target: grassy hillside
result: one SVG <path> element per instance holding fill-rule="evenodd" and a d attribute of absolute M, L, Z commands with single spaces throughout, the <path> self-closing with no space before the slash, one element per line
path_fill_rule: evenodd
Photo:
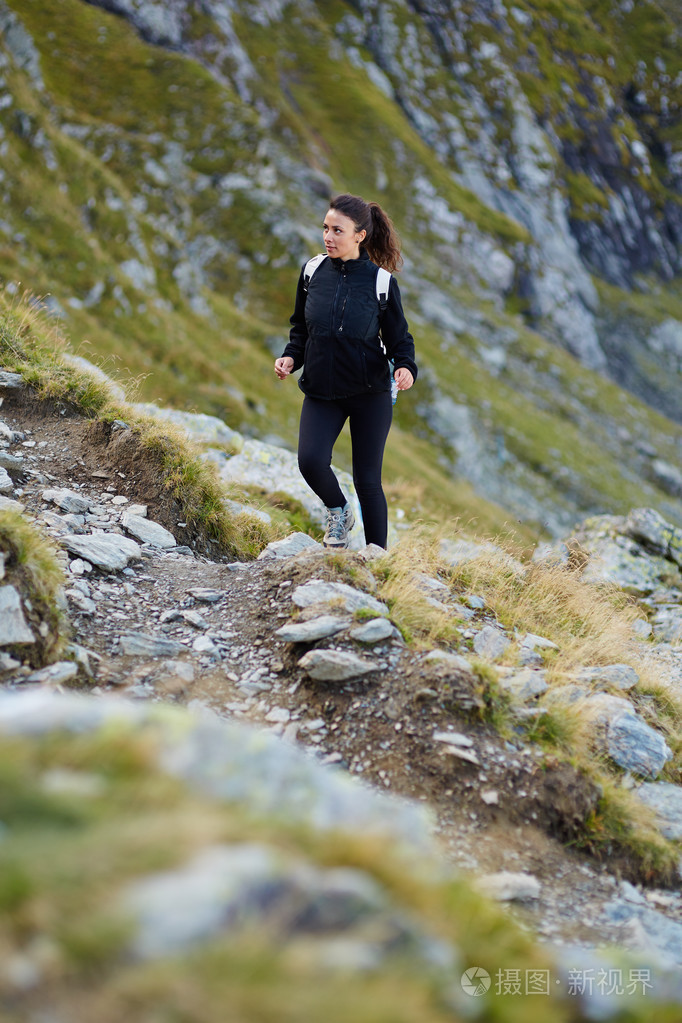
<path fill-rule="evenodd" d="M 12 0 L 7 4 L 29 36 L 39 60 L 22 61 L 6 37 L 5 105 L 0 111 L 2 142 L 0 276 L 11 288 L 28 287 L 58 314 L 78 350 L 121 378 L 139 397 L 216 414 L 241 432 L 295 441 L 300 392 L 275 380 L 271 360 L 283 345 L 299 265 L 319 247 L 319 226 L 329 192 L 345 188 L 381 199 L 395 218 L 409 260 L 401 284 L 424 371 L 416 390 L 400 399 L 387 454 L 386 481 L 412 516 L 476 518 L 480 529 L 558 532 L 584 511 L 620 511 L 635 504 L 653 504 L 682 522 L 679 499 L 661 490 L 639 448 L 654 448 L 660 459 L 676 461 L 681 429 L 595 374 L 527 326 L 516 286 L 504 300 L 479 278 L 469 255 L 484 238 L 491 251 L 514 253 L 533 242 L 525 228 L 463 187 L 445 159 L 435 155 L 407 111 L 366 71 L 367 50 L 351 61 L 335 37 L 335 26 L 352 8 L 343 2 L 289 9 L 275 31 L 237 6 L 231 24 L 244 53 L 217 51 L 215 24 L 192 8 L 186 46 L 192 56 L 146 43 L 128 22 L 80 0 Z M 415 203 L 415 181 L 427 182 L 447 215 L 441 237 Z M 682 318 L 682 304 L 666 291 L 667 313 L 661 314 L 652 295 L 641 319 L 652 326 L 665 315 Z M 443 103 L 455 87 L 441 66 L 429 79 Z M 470 419 L 463 433 L 451 422 L 463 409 Z M 348 464 L 348 449 L 342 445 L 338 461 Z M 566 23 L 584 25 L 576 12 Z"/>

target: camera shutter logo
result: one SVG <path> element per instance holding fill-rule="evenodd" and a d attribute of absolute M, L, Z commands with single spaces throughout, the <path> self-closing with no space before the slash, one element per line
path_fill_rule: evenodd
<path fill-rule="evenodd" d="M 486 993 L 489 989 L 491 985 L 491 980 L 490 975 L 483 967 L 471 967 L 464 972 L 461 979 L 461 985 L 464 992 L 472 996 L 480 996 Z"/>

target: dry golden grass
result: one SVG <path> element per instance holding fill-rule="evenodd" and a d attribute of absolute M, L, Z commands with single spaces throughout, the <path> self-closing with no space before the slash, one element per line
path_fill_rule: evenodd
<path fill-rule="evenodd" d="M 640 715 L 664 735 L 675 757 L 666 768 L 666 777 L 682 783 L 682 698 L 668 681 L 660 663 L 634 635 L 632 625 L 642 614 L 634 600 L 613 587 L 599 587 L 582 582 L 579 570 L 550 564 L 522 563 L 523 552 L 510 545 L 505 550 L 484 541 L 475 556 L 452 567 L 441 554 L 442 531 L 435 533 L 424 527 L 409 534 L 375 565 L 382 581 L 381 596 L 391 602 L 391 617 L 420 645 L 455 643 L 460 625 L 454 614 L 432 608 L 419 584 L 418 573 L 422 572 L 448 584 L 455 600 L 472 593 L 485 599 L 486 613 L 503 625 L 511 637 L 532 633 L 552 640 L 560 650 L 545 652 L 546 677 L 550 687 L 539 717 L 527 723 L 527 739 L 563 756 L 595 780 L 604 793 L 597 810 L 586 826 L 583 845 L 602 857 L 612 848 L 634 860 L 641 874 L 672 878 L 678 850 L 655 830 L 652 813 L 622 786 L 623 775 L 604 751 L 595 714 L 586 714 L 583 700 L 570 705 L 561 698 L 557 687 L 575 680 L 580 667 L 623 663 L 631 665 L 640 677 L 639 685 L 628 695 L 614 689 L 612 695 L 629 696 Z M 509 713 L 498 714 L 494 722 L 503 735 L 510 722 Z M 513 665 L 518 656 L 518 643 L 513 643 L 502 660 Z"/>

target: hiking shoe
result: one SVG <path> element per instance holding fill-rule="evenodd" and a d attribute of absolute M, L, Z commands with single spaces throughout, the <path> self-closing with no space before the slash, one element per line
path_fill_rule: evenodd
<path fill-rule="evenodd" d="M 327 508 L 327 528 L 323 540 L 323 545 L 328 548 L 347 549 L 349 542 L 349 534 L 356 523 L 350 506 L 347 502 L 344 507 Z"/>

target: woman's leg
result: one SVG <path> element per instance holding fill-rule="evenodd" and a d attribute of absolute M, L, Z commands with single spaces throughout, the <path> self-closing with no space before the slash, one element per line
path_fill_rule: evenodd
<path fill-rule="evenodd" d="M 353 457 L 353 477 L 362 511 L 366 542 L 385 547 L 387 536 L 387 505 L 381 482 L 381 474 L 384 448 L 391 424 L 393 411 L 390 392 L 382 392 L 378 394 L 356 396 L 345 400 L 349 415 Z"/>
<path fill-rule="evenodd" d="M 333 446 L 347 418 L 347 413 L 337 401 L 316 399 L 306 396 L 302 406 L 299 431 L 298 462 L 300 471 L 307 483 L 323 502 L 327 508 L 336 508 L 344 506 L 347 501 L 331 468 L 331 462 Z"/>

